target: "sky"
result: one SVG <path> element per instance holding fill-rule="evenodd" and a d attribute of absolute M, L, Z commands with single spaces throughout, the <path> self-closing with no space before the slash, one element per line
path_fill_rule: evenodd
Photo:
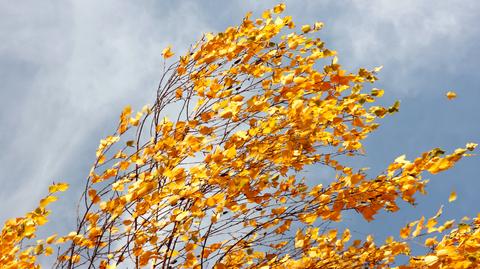
<path fill-rule="evenodd" d="M 71 230 L 75 219 L 75 206 L 94 158 L 98 141 L 114 131 L 122 108 L 128 104 L 138 109 L 152 101 L 162 70 L 161 50 L 170 44 L 178 56 L 206 32 L 217 32 L 239 23 L 246 12 L 253 11 L 258 17 L 264 9 L 273 7 L 279 1 L 168 1 L 78 0 L 14 1 L 0 0 L 0 151 L 0 171 L 0 221 L 21 215 L 34 208 L 52 182 L 69 182 L 72 186 L 53 207 L 53 220 L 49 229 Z M 337 50 L 340 63 L 352 71 L 360 67 L 371 68 L 384 65 L 375 87 L 386 90 L 382 103 L 389 104 L 401 100 L 400 112 L 381 121 L 381 127 L 366 140 L 366 156 L 358 159 L 356 165 L 370 167 L 373 174 L 382 170 L 397 157 L 405 153 L 410 160 L 432 148 L 439 147 L 449 150 L 464 146 L 468 142 L 480 142 L 479 106 L 480 96 L 480 77 L 477 66 L 480 58 L 480 22 L 480 2 L 476 0 L 453 1 L 415 0 L 389 1 L 385 0 L 315 1 L 288 1 L 285 13 L 292 16 L 297 25 L 323 21 L 326 27 L 319 34 L 329 48 Z M 475 216 L 480 210 L 479 179 L 480 156 L 463 159 L 454 169 L 431 177 L 427 196 L 419 196 L 417 207 L 404 205 L 397 214 L 381 213 L 376 222 L 368 223 L 353 215 L 347 215 L 347 224 L 353 226 L 358 234 L 378 234 L 380 239 L 390 234 L 398 235 L 399 228 L 423 215 L 432 216 L 444 204 L 444 219 L 460 218 L 466 215 Z M 329 174 L 318 167 L 308 171 L 312 181 L 328 181 Z M 457 92 L 459 98 L 450 101 L 444 96 L 449 89 Z M 451 204 L 447 202 L 450 191 L 458 192 L 458 200 Z"/>

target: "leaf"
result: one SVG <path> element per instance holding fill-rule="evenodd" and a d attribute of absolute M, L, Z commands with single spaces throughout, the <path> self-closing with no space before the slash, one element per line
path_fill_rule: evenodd
<path fill-rule="evenodd" d="M 52 247 L 48 246 L 45 248 L 44 254 L 45 256 L 49 256 L 53 254 L 53 252 L 54 252 Z"/>
<path fill-rule="evenodd" d="M 96 204 L 96 203 L 100 202 L 100 198 L 97 194 L 97 191 L 93 189 L 89 189 L 88 191 L 88 195 L 92 202 L 92 203 Z"/>
<path fill-rule="evenodd" d="M 374 88 L 373 88 L 371 92 L 372 96 L 381 97 L 383 96 L 384 92 L 385 91 L 380 89 Z"/>
<path fill-rule="evenodd" d="M 44 245 L 42 244 L 40 244 L 36 246 L 34 250 L 34 254 L 37 255 L 38 255 L 42 254 L 44 250 Z"/>
<path fill-rule="evenodd" d="M 130 114 L 131 116 L 132 110 L 130 106 L 126 106 L 122 112 L 120 116 L 119 133 L 122 134 L 128 129 L 129 118 Z M 101 155 L 97 153 L 97 156 Z"/>
<path fill-rule="evenodd" d="M 306 33 L 310 32 L 312 28 L 311 27 L 310 25 L 303 25 L 301 28 L 301 30 L 305 33 Z"/>
<path fill-rule="evenodd" d="M 55 196 L 50 196 L 52 195 L 48 196 L 44 198 L 40 201 L 40 205 L 38 205 L 42 208 L 44 208 L 51 203 L 56 201 L 58 198 Z"/>
<path fill-rule="evenodd" d="M 402 164 L 406 164 L 410 163 L 406 160 L 406 155 L 405 154 L 398 157 L 393 161 L 396 163 Z"/>
<path fill-rule="evenodd" d="M 181 99 L 183 94 L 183 92 L 182 87 L 181 89 L 180 87 L 176 89 L 176 93 L 175 94 L 177 99 Z"/>
<path fill-rule="evenodd" d="M 229 159 L 231 159 L 235 157 L 237 153 L 235 146 L 233 146 L 229 148 L 224 152 L 225 157 Z"/>
<path fill-rule="evenodd" d="M 106 159 L 105 155 L 100 155 L 98 158 L 98 163 L 99 165 L 104 163 L 106 160 Z"/>
<path fill-rule="evenodd" d="M 400 230 L 400 237 L 404 239 L 408 238 L 410 235 L 411 229 L 410 225 L 408 225 L 404 227 Z"/>
<path fill-rule="evenodd" d="M 57 183 L 55 184 L 50 186 L 49 188 L 49 192 L 51 193 L 60 192 L 58 191 L 63 192 L 65 191 L 69 188 L 69 184 L 65 183 Z"/>
<path fill-rule="evenodd" d="M 338 57 L 336 56 L 334 57 L 333 57 L 332 61 L 332 65 L 334 65 L 338 63 Z"/>
<path fill-rule="evenodd" d="M 300 239 L 302 240 L 295 240 L 295 247 L 298 248 L 302 248 L 304 245 L 304 240 Z"/>
<path fill-rule="evenodd" d="M 282 4 L 279 4 L 275 6 L 274 5 L 273 11 L 275 14 L 282 13 L 285 9 L 286 5 L 284 3 L 280 3 Z"/>
<path fill-rule="evenodd" d="M 323 28 L 324 24 L 325 23 L 319 22 L 315 22 L 314 27 L 314 29 L 318 31 L 319 30 Z"/>
<path fill-rule="evenodd" d="M 189 212 L 188 211 L 184 211 L 180 213 L 175 217 L 175 221 L 179 222 L 186 218 L 189 214 Z"/>
<path fill-rule="evenodd" d="M 428 266 L 432 266 L 433 265 L 438 261 L 438 257 L 434 255 L 427 255 L 429 256 L 425 256 L 424 261 Z"/>
<path fill-rule="evenodd" d="M 397 112 L 399 111 L 400 103 L 398 100 L 394 102 L 394 105 L 389 108 L 388 107 L 388 112 L 391 113 Z"/>
<path fill-rule="evenodd" d="M 457 199 L 457 195 L 456 192 L 451 192 L 451 194 L 449 196 L 448 201 L 451 202 L 455 201 Z"/>
<path fill-rule="evenodd" d="M 425 226 L 424 225 L 425 218 L 423 215 L 420 220 L 417 223 L 417 225 L 415 229 L 412 234 L 413 237 L 415 237 L 419 236 L 422 230 Z"/>
<path fill-rule="evenodd" d="M 448 91 L 446 94 L 446 97 L 450 100 L 454 99 L 458 96 L 457 95 L 456 93 L 452 91 Z"/>
<path fill-rule="evenodd" d="M 314 223 L 316 221 L 317 217 L 317 215 L 315 214 L 307 214 L 300 219 L 305 223 L 310 225 Z"/>
<path fill-rule="evenodd" d="M 466 149 L 470 151 L 476 150 L 474 149 L 479 145 L 475 143 L 467 143 L 466 145 Z"/>
<path fill-rule="evenodd" d="M 49 237 L 44 241 L 48 244 L 54 243 L 52 242 L 56 239 L 57 235 L 58 234 L 55 234 Z"/>
<path fill-rule="evenodd" d="M 162 54 L 165 60 L 166 59 L 167 59 L 173 56 L 174 54 L 171 50 L 171 46 L 166 47 L 164 50 L 163 48 Z"/>
<path fill-rule="evenodd" d="M 373 72 L 377 73 L 381 71 L 382 68 L 383 70 L 383 65 L 376 67 L 373 69 Z"/>
<path fill-rule="evenodd" d="M 126 141 L 126 146 L 130 147 L 134 147 L 135 141 L 133 140 L 128 140 L 130 141 Z"/>

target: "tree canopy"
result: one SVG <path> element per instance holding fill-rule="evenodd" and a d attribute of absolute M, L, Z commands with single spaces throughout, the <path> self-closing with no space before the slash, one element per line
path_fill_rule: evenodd
<path fill-rule="evenodd" d="M 356 169 L 347 165 L 366 152 L 361 142 L 380 126 L 377 120 L 398 111 L 399 102 L 386 107 L 379 105 L 377 100 L 384 94 L 383 90 L 372 87 L 381 68 L 351 72 L 342 68 L 334 50 L 328 49 L 317 33 L 324 26 L 320 22 L 296 27 L 291 17 L 281 15 L 286 5 L 280 4 L 254 20 L 249 12 L 238 26 L 227 28 L 224 32 L 206 34 L 182 56 L 176 57 L 170 46 L 164 50 L 165 67 L 153 105 L 134 113 L 129 106 L 122 111 L 116 133 L 101 140 L 79 207 L 77 226 L 71 233 L 37 239 L 38 227 L 47 223 L 48 205 L 57 200 L 56 194 L 69 188 L 67 183 L 53 183 L 35 210 L 5 223 L 0 239 L 0 265 L 4 268 L 39 268 L 38 256 L 51 256 L 57 268 L 263 268 L 471 268 L 477 268 L 480 263 L 480 218 L 439 223 L 440 209 L 435 215 L 412 222 L 383 242 L 375 242 L 372 234 L 361 240 L 353 238 L 349 229 L 338 230 L 332 223 L 341 221 L 345 211 L 356 211 L 369 222 L 382 210 L 393 212 L 400 210 L 402 200 L 414 205 L 416 193 L 424 193 L 428 181 L 421 178 L 425 173 L 436 174 L 450 168 L 464 156 L 469 156 L 477 144 L 471 143 L 448 154 L 437 147 L 410 161 L 404 156 L 397 157 L 380 175 L 369 175 L 365 168 Z M 312 165 L 331 170 L 337 175 L 326 183 L 302 176 L 301 171 Z M 413 253 L 411 243 L 418 238 L 424 238 L 424 253 Z M 174 110 L 173 117 L 165 117 Z"/>

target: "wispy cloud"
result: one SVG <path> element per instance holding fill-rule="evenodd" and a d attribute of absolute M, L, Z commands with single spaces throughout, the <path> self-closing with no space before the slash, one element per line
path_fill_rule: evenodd
<path fill-rule="evenodd" d="M 1 109 L 2 121 L 0 144 L 3 152 L 0 161 L 5 172 L 0 179 L 2 187 L 0 193 L 3 203 L 0 215 L 2 219 L 22 214 L 33 207 L 38 199 L 45 193 L 46 187 L 52 181 L 69 180 L 75 185 L 82 185 L 99 139 L 114 130 L 118 113 L 124 105 L 131 104 L 139 107 L 149 102 L 154 95 L 162 64 L 160 53 L 163 47 L 173 44 L 179 52 L 183 50 L 200 35 L 199 31 L 205 31 L 209 28 L 195 12 L 197 3 L 187 2 L 171 6 L 140 5 L 124 1 L 79 1 L 68 4 L 62 1 L 46 3 L 31 2 L 24 5 L 13 5 L 2 2 L 1 13 L 2 21 L 0 35 L 4 41 L 0 46 L 2 80 L 9 82 L 2 87 L 1 96 L 4 104 Z M 177 16 L 187 16 L 181 22 Z"/>

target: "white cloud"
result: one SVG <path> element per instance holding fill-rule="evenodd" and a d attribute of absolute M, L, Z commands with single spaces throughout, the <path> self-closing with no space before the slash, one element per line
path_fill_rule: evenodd
<path fill-rule="evenodd" d="M 9 123 L 10 130 L 1 130 L 2 150 L 8 153 L 1 156 L 0 161 L 4 172 L 0 179 L 3 188 L 0 192 L 3 203 L 0 219 L 20 215 L 32 208 L 40 197 L 45 194 L 47 185 L 52 181 L 69 180 L 80 186 L 88 172 L 87 166 L 94 156 L 94 150 L 100 138 L 114 130 L 118 114 L 124 105 L 131 104 L 137 107 L 149 102 L 154 95 L 162 67 L 161 49 L 169 44 L 173 44 L 178 52 L 184 49 L 204 31 L 209 29 L 203 18 L 196 16 L 196 2 L 183 2 L 172 8 L 165 6 L 144 6 L 125 1 L 76 1 L 69 4 L 60 1 L 47 4 L 31 1 L 22 5 L 2 3 L 0 35 L 4 41 L 0 46 L 0 55 L 7 55 L 14 62 L 21 62 L 23 66 L 14 76 L 15 82 L 3 89 L 1 95 L 9 103 L 1 108 L 1 114 L 9 116 L 1 119 Z M 27 67 L 31 67 L 36 71 L 29 76 L 22 74 Z M 81 156 L 86 148 L 91 149 L 88 156 Z M 69 171 L 84 167 L 82 171 Z M 29 81 L 25 86 L 20 80 Z M 184 17 L 180 22 L 178 15 Z M 64 178 L 68 175 L 75 178 Z"/>
<path fill-rule="evenodd" d="M 340 62 L 350 69 L 362 66 L 369 67 L 384 65 L 381 77 L 388 81 L 390 85 L 400 85 L 391 89 L 396 96 L 414 95 L 426 89 L 414 88 L 419 84 L 417 79 L 411 79 L 420 74 L 419 69 L 431 72 L 436 68 L 448 72 L 456 72 L 463 59 L 468 58 L 470 52 L 466 44 L 475 43 L 480 31 L 474 25 L 478 24 L 478 12 L 480 12 L 480 2 L 474 0 L 460 1 L 451 1 L 409 0 L 401 1 L 379 0 L 364 1 L 360 0 L 342 1 L 320 1 L 312 0 L 302 1 L 292 0 L 287 2 L 287 14 L 292 16 L 298 25 L 312 23 L 317 20 L 323 21 L 327 24 L 320 34 L 323 39 L 327 41 L 327 46 L 339 50 Z M 247 5 L 258 12 L 273 5 L 279 1 L 247 1 Z"/>

